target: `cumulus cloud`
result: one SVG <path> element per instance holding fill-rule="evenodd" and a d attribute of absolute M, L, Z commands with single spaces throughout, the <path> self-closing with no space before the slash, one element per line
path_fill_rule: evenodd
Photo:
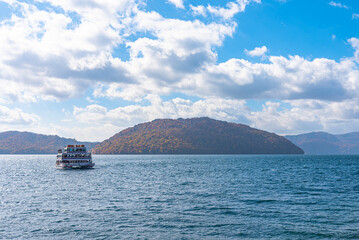
<path fill-rule="evenodd" d="M 21 3 L 17 1 L 8 2 L 22 13 L 0 23 L 0 65 L 3 70 L 0 74 L 0 81 L 6 87 L 0 101 L 23 101 L 60 100 L 72 98 L 84 94 L 86 89 L 100 83 L 107 83 L 113 90 L 113 86 L 130 86 L 144 82 L 151 86 L 158 87 L 157 81 L 164 85 L 166 81 L 172 82 L 179 81 L 185 75 L 191 72 L 198 71 L 203 65 L 216 61 L 216 54 L 213 50 L 213 46 L 220 46 L 227 35 L 231 36 L 236 26 L 235 22 L 205 24 L 199 21 L 184 21 L 176 19 L 167 19 L 155 12 L 147 12 L 139 10 L 133 1 L 87 1 L 72 1 L 40 0 L 65 10 L 65 14 L 54 11 L 41 10 L 29 3 Z M 126 44 L 130 52 L 131 61 L 123 61 L 112 56 L 113 49 L 120 44 Z M 147 32 L 156 38 L 143 37 L 130 42 L 126 36 L 139 34 Z M 80 19 L 76 22 L 68 13 L 76 12 Z M 169 92 L 169 87 L 161 87 L 162 92 Z M 121 96 L 124 94 L 115 94 Z"/>
<path fill-rule="evenodd" d="M 219 16 L 225 19 L 229 19 L 234 17 L 233 16 L 242 10 L 240 5 L 234 2 L 230 2 L 227 4 L 227 8 L 214 7 L 209 5 L 207 8 L 208 12 L 216 16 Z"/>
<path fill-rule="evenodd" d="M 180 8 L 184 9 L 184 5 L 182 0 L 168 0 L 170 3 L 176 6 L 176 8 Z"/>
<path fill-rule="evenodd" d="M 252 123 L 252 126 L 282 134 L 295 134 L 314 131 L 324 131 L 334 133 L 345 133 L 359 130 L 359 116 L 358 99 L 353 99 L 340 102 L 332 102 L 317 100 L 303 100 L 287 101 L 284 104 L 290 107 L 282 107 L 283 103 L 275 102 L 266 102 L 263 106 L 262 110 L 257 112 L 252 112 L 250 117 L 248 117 Z"/>
<path fill-rule="evenodd" d="M 253 126 L 260 129 L 266 129 L 266 130 L 282 134 L 291 134 L 314 131 L 323 130 L 323 126 L 320 120 L 318 115 L 312 114 L 312 112 L 307 109 L 302 109 L 295 107 L 295 106 L 289 109 L 285 108 L 281 110 L 282 104 L 279 102 L 273 102 L 269 101 L 264 104 L 261 111 L 256 112 L 252 112 L 250 118 Z M 313 108 L 310 109 L 313 110 Z"/>
<path fill-rule="evenodd" d="M 185 21 L 173 19 L 166 19 L 154 12 L 141 12 L 136 15 L 135 24 L 137 31 L 152 32 L 154 38 L 142 37 L 128 44 L 131 58 L 126 68 L 131 76 L 137 76 L 138 84 L 111 83 L 96 89 L 96 96 L 119 97 L 128 100 L 139 101 L 146 95 L 151 93 L 160 94 L 168 94 L 174 91 L 205 98 L 210 97 L 230 97 L 234 99 L 249 99 L 254 98 L 265 99 L 272 98 L 284 100 L 289 99 L 311 99 L 340 100 L 357 96 L 355 80 L 356 64 L 349 59 L 344 59 L 339 62 L 330 59 L 320 58 L 312 60 L 308 60 L 299 56 L 281 57 L 274 56 L 268 57 L 269 63 L 253 63 L 239 59 L 231 59 L 226 62 L 217 64 L 217 55 L 213 50 L 213 46 L 220 46 L 225 38 L 232 35 L 236 26 L 231 24 L 215 23 L 205 24 L 199 21 Z M 267 51 L 267 47 L 263 47 L 246 52 L 253 56 L 263 56 Z"/>
<path fill-rule="evenodd" d="M 0 24 L 0 81 L 2 88 L 0 103 L 16 102 L 57 101 L 84 96 L 87 90 L 91 89 L 94 95 L 87 99 L 92 104 L 84 108 L 76 107 L 73 112 L 75 119 L 83 123 L 90 120 L 87 129 L 103 126 L 104 136 L 110 136 L 110 127 L 117 130 L 136 123 L 164 117 L 175 118 L 179 117 L 206 116 L 232 121 L 242 121 L 269 130 L 273 129 L 282 132 L 286 129 L 295 129 L 301 125 L 304 129 L 320 128 L 331 129 L 335 125 L 310 113 L 315 106 L 321 106 L 316 113 L 327 111 L 327 118 L 344 124 L 346 118 L 353 119 L 356 115 L 348 110 L 337 118 L 329 118 L 329 114 L 335 114 L 344 109 L 345 104 L 355 104 L 359 96 L 359 42 L 356 37 L 348 40 L 354 50 L 354 57 L 344 58 L 339 61 L 325 58 L 307 59 L 300 56 L 267 56 L 268 48 L 265 46 L 245 51 L 249 56 L 266 56 L 269 61 L 265 63 L 254 63 L 241 59 L 232 59 L 219 63 L 216 49 L 223 45 L 225 39 L 233 36 L 238 25 L 234 18 L 237 13 L 245 11 L 248 4 L 261 2 L 257 0 L 244 0 L 230 1 L 224 7 L 208 5 L 189 6 L 195 16 L 210 16 L 205 22 L 199 19 L 187 20 L 167 18 L 155 11 L 146 11 L 145 6 L 136 1 L 128 0 L 119 1 L 79 0 L 38 0 L 34 3 L 14 1 L 6 1 L 15 10 L 11 18 L 3 20 Z M 268 101 L 260 112 L 251 112 L 245 105 L 244 99 L 276 99 L 280 101 L 287 101 L 291 108 L 283 109 L 281 103 Z M 101 97 L 113 99 L 119 98 L 139 103 L 112 109 L 94 103 Z M 157 95 L 169 94 L 176 92 L 203 98 L 197 102 L 181 99 L 162 101 Z M 129 54 L 128 60 L 115 57 L 114 52 L 121 45 Z M 5 112 L 16 111 L 27 117 L 23 123 L 36 123 L 36 115 L 27 115 L 20 110 L 4 109 Z M 59 132 L 70 133 L 75 127 L 63 128 L 59 127 Z M 37 3 L 48 3 L 50 9 L 38 8 Z M 147 106 L 138 105 L 146 98 L 151 103 Z M 171 1 L 178 7 L 184 7 L 182 1 Z M 332 6 L 341 7 L 347 6 L 332 1 Z M 274 124 L 280 120 L 282 125 Z M 4 117 L 4 123 L 10 118 Z"/>
<path fill-rule="evenodd" d="M 141 101 L 144 96 L 151 93 L 160 94 L 169 94 L 174 91 L 204 98 L 260 99 L 276 99 L 280 100 L 303 99 L 318 99 L 332 101 L 341 101 L 358 97 L 358 84 L 359 80 L 357 66 L 353 59 L 343 59 L 339 62 L 324 58 L 309 60 L 299 56 L 282 57 L 274 56 L 268 57 L 269 63 L 252 63 L 248 61 L 239 59 L 232 59 L 216 65 L 216 57 L 211 50 L 210 44 L 207 48 L 202 45 L 185 49 L 178 44 L 176 50 L 170 50 L 171 46 L 161 44 L 161 40 L 141 39 L 133 43 L 134 56 L 139 50 L 144 55 L 140 58 L 134 58 L 131 63 L 135 68 L 128 67 L 129 72 L 135 72 L 139 77 L 137 81 L 144 84 L 133 84 L 115 83 L 99 85 L 94 93 L 98 97 L 121 98 L 134 101 Z M 349 40 L 355 50 L 356 48 L 356 38 Z M 174 38 L 171 44 L 177 44 Z M 357 60 L 358 51 L 354 52 Z"/>
<path fill-rule="evenodd" d="M 344 59 L 339 62 L 322 58 L 307 60 L 299 56 L 284 57 L 280 56 L 268 56 L 269 63 L 253 63 L 240 59 L 232 59 L 218 64 L 215 48 L 222 45 L 225 38 L 233 35 L 237 26 L 234 21 L 205 22 L 165 18 L 155 11 L 147 12 L 142 10 L 133 2 L 129 0 L 117 2 L 105 1 L 100 3 L 96 1 L 64 1 L 48 0 L 46 1 L 67 11 L 75 11 L 82 17 L 76 27 L 72 28 L 67 27 L 75 21 L 67 14 L 41 10 L 32 4 L 14 2 L 23 12 L 22 17 L 14 15 L 0 25 L 0 65 L 2 69 L 0 79 L 4 87 L 0 101 L 28 101 L 69 99 L 83 95 L 88 88 L 93 88 L 94 97 L 120 98 L 132 101 L 141 101 L 143 97 L 149 94 L 169 94 L 173 92 L 181 92 L 186 94 L 205 98 L 228 97 L 235 99 L 272 98 L 284 100 L 289 99 L 315 99 L 338 100 L 357 96 L 356 64 L 351 59 Z M 207 6 L 205 11 L 220 12 L 226 10 L 244 11 L 247 4 L 260 1 L 239 0 L 228 4 L 226 8 Z M 130 56 L 126 62 L 112 56 L 113 49 L 120 44 L 125 44 Z M 264 56 L 268 50 L 265 45 L 246 52 L 249 56 Z M 355 58 L 358 59 L 357 40 L 354 38 L 349 41 L 355 50 Z M 130 40 L 126 37 L 142 33 L 141 37 Z"/>
<path fill-rule="evenodd" d="M 190 7 L 194 15 L 199 15 L 206 16 L 207 8 L 202 5 L 194 6 L 191 4 L 190 3 Z"/>
<path fill-rule="evenodd" d="M 33 125 L 37 124 L 40 119 L 40 117 L 34 114 L 24 113 L 21 109 L 17 108 L 11 109 L 5 106 L 0 105 L 0 124 L 19 125 Z"/>
<path fill-rule="evenodd" d="M 359 63 L 359 38 L 352 38 L 347 41 L 351 44 L 351 45 L 355 51 L 354 53 L 354 57 L 357 63 Z"/>
<path fill-rule="evenodd" d="M 146 98 L 150 104 L 144 106 L 139 104 L 137 105 L 130 105 L 109 110 L 105 107 L 97 104 L 90 105 L 84 108 L 78 107 L 74 107 L 73 114 L 77 121 L 87 122 L 91 122 L 91 121 L 102 124 L 108 123 L 113 124 L 117 124 L 120 126 L 130 126 L 139 122 L 151 121 L 157 118 L 182 118 L 203 116 L 207 116 L 224 120 L 236 120 L 240 117 L 242 118 L 244 112 L 248 111 L 244 100 L 220 99 L 205 99 L 194 102 L 180 98 L 170 99 L 172 100 L 164 101 L 157 95 L 148 95 Z"/>
<path fill-rule="evenodd" d="M 172 99 L 164 102 L 158 95 L 148 95 L 146 98 L 149 104 L 143 105 L 139 104 L 120 107 L 113 109 L 109 109 L 103 106 L 96 104 L 92 104 L 86 107 L 74 107 L 73 115 L 77 122 L 81 122 L 83 127 L 95 125 L 101 128 L 104 126 L 116 126 L 116 129 L 123 129 L 142 122 L 151 121 L 160 118 L 185 118 L 205 116 L 223 120 L 240 122 L 245 123 L 250 123 L 244 115 L 248 115 L 249 109 L 245 104 L 245 100 L 219 99 L 207 99 L 199 100 L 194 102 L 190 100 L 179 98 Z M 97 140 L 102 140 L 111 136 L 117 132 L 113 132 L 108 133 L 106 130 L 104 133 L 96 135 Z"/>
<path fill-rule="evenodd" d="M 195 73 L 191 76 L 192 86 L 199 86 L 195 89 L 189 89 L 187 93 L 191 96 L 192 90 L 202 97 L 209 96 L 213 96 L 228 97 L 236 99 L 278 99 L 282 100 L 291 99 L 317 99 L 334 100 L 349 99 L 358 95 L 357 88 L 357 81 L 355 65 L 351 60 L 346 60 L 338 63 L 333 60 L 325 59 L 315 59 L 311 61 L 298 56 L 292 56 L 288 58 L 272 56 L 268 59 L 270 63 L 252 63 L 245 60 L 235 59 L 231 59 L 226 62 L 216 65 L 208 65 L 206 69 L 199 73 Z"/>
<path fill-rule="evenodd" d="M 245 100 L 221 99 L 205 99 L 193 101 L 180 98 L 164 101 L 157 95 L 150 95 L 146 97 L 150 104 L 139 104 L 109 109 L 101 105 L 93 104 L 86 107 L 74 107 L 73 115 L 77 123 L 81 123 L 83 136 L 79 138 L 85 139 L 86 133 L 85 129 L 97 128 L 98 133 L 90 138 L 94 141 L 98 141 L 109 137 L 121 130 L 139 123 L 149 121 L 160 118 L 184 118 L 208 116 L 212 118 L 227 121 L 247 124 L 253 127 L 280 134 L 295 134 L 313 131 L 324 131 L 336 133 L 343 133 L 351 131 L 359 131 L 359 106 L 359 100 L 357 99 L 336 102 L 317 100 L 293 100 L 281 102 L 268 101 L 264 103 L 261 109 L 256 111 L 251 110 Z M 102 133 L 98 129 L 105 129 Z M 112 125 L 113 132 L 110 130 Z"/>
<path fill-rule="evenodd" d="M 266 46 L 261 46 L 263 47 L 257 47 L 253 50 L 248 51 L 250 50 L 245 49 L 245 51 L 244 51 L 248 56 L 255 57 L 261 56 L 261 57 L 265 56 L 265 55 L 268 50 Z"/>
<path fill-rule="evenodd" d="M 346 100 L 339 102 L 316 100 L 293 100 L 281 102 L 277 101 L 268 101 L 264 103 L 261 109 L 253 111 L 244 100 L 223 99 L 215 98 L 198 100 L 194 101 L 181 98 L 177 98 L 165 101 L 156 95 L 147 95 L 148 103 L 135 104 L 111 109 L 97 104 L 92 104 L 85 107 L 79 107 L 75 106 L 65 125 L 56 125 L 56 124 L 37 126 L 38 117 L 35 115 L 30 117 L 34 118 L 35 128 L 25 128 L 28 130 L 45 134 L 55 134 L 67 137 L 74 137 L 74 133 L 77 140 L 90 141 L 101 141 L 112 136 L 116 133 L 126 128 L 142 122 L 150 121 L 159 118 L 183 118 L 209 116 L 216 119 L 247 124 L 253 127 L 280 134 L 295 134 L 313 131 L 325 131 L 335 133 L 344 133 L 352 131 L 359 131 L 359 99 Z M 0 121 L 0 128 L 4 130 L 9 130 L 2 124 L 19 119 L 19 114 L 15 111 L 0 119 L 8 119 L 5 121 Z M 16 121 L 16 124 L 22 124 L 22 126 L 31 125 L 29 121 Z M 5 112 L 14 111 L 10 109 L 5 109 Z M 22 114 L 25 114 L 20 110 L 16 110 Z M 3 113 L 3 108 L 1 107 L 0 112 Z"/>
<path fill-rule="evenodd" d="M 75 11 L 81 16 L 78 24 L 69 15 L 52 11 L 40 10 L 33 4 L 14 1 L 8 2 L 18 13 L 0 23 L 0 65 L 3 70 L 0 74 L 0 80 L 5 89 L 5 94 L 1 96 L 3 101 L 19 100 L 34 101 L 41 99 L 68 99 L 79 95 L 95 81 L 112 80 L 126 81 L 124 76 L 126 72 L 119 63 L 113 60 L 111 53 L 113 48 L 122 42 L 122 38 L 119 33 L 123 26 L 120 19 L 116 17 L 117 11 L 129 7 L 130 1 L 121 1 L 114 3 L 110 1 L 98 3 L 89 1 L 47 1 L 70 12 Z"/>
<path fill-rule="evenodd" d="M 129 100 L 138 100 L 145 95 L 151 93 L 162 94 L 166 94 L 175 89 L 185 90 L 187 88 L 194 88 L 194 82 L 188 79 L 192 74 L 201 72 L 205 66 L 216 63 L 217 55 L 213 49 L 217 46 L 221 46 L 226 36 L 232 36 L 236 26 L 235 23 L 213 23 L 205 24 L 199 21 L 186 21 L 175 19 L 167 19 L 155 12 L 140 12 L 133 18 L 133 31 L 144 32 L 151 32 L 154 37 L 143 37 L 127 43 L 130 53 L 130 60 L 125 63 L 125 68 L 128 73 L 126 77 L 136 79 L 137 84 L 117 83 L 106 84 L 96 89 L 96 96 L 119 97 Z"/>

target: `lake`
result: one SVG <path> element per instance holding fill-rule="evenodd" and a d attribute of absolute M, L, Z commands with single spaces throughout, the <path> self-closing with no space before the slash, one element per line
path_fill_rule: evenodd
<path fill-rule="evenodd" d="M 56 155 L 0 155 L 0 239 L 269 239 L 359 239 L 359 156 L 223 155 L 94 155 L 95 168 L 90 170 L 55 170 Z"/>

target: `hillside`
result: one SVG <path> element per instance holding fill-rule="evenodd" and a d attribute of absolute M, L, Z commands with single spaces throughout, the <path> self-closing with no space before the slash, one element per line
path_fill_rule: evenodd
<path fill-rule="evenodd" d="M 190 119 L 180 119 L 176 120 L 166 119 L 161 119 L 150 122 L 140 124 L 122 131 L 93 148 L 93 153 L 100 154 L 302 154 L 303 151 L 286 139 L 275 134 L 251 128 L 245 125 L 225 122 L 207 118 L 194 118 Z"/>
<path fill-rule="evenodd" d="M 0 132 L 0 154 L 56 154 L 58 149 L 68 144 L 72 144 L 76 143 L 81 144 L 85 144 L 88 149 L 92 148 L 99 143 L 82 142 L 78 142 L 73 139 L 66 138 L 62 138 L 57 136 L 51 135 L 45 135 L 28 132 L 9 131 L 5 132 Z"/>
<path fill-rule="evenodd" d="M 296 135 L 290 135 L 285 137 L 295 144 L 300 147 L 304 150 L 305 154 L 324 154 L 331 155 L 338 154 L 336 155 L 345 154 L 359 154 L 359 132 L 354 132 L 346 134 L 335 135 L 323 132 L 314 132 L 310 133 Z"/>

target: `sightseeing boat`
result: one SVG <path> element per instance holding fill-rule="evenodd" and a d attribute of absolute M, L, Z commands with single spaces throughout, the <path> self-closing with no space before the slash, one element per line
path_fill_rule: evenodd
<path fill-rule="evenodd" d="M 85 145 L 68 145 L 62 149 L 59 149 L 58 151 L 56 163 L 56 168 L 61 169 L 83 168 L 90 168 L 94 167 L 95 163 L 92 161 L 92 157 L 90 152 L 87 152 Z"/>

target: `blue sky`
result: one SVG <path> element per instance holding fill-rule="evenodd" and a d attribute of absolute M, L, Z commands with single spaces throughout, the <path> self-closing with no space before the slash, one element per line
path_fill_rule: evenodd
<path fill-rule="evenodd" d="M 295 134 L 316 131 L 326 131 L 332 133 L 344 133 L 359 130 L 359 1 L 350 0 L 329 1 L 323 0 L 258 0 L 204 1 L 174 0 L 159 1 L 123 0 L 119 1 L 103 0 L 29 0 L 25 1 L 1 0 L 0 6 L 0 81 L 2 88 L 0 95 L 0 131 L 15 130 L 74 137 L 79 140 L 102 141 L 123 129 L 139 123 L 159 118 L 185 118 L 207 116 L 212 118 L 245 124 L 279 134 Z"/>

